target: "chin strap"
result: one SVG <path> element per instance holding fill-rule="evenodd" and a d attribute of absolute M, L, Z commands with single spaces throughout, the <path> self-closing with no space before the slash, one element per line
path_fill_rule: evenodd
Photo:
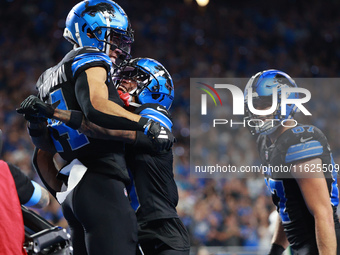
<path fill-rule="evenodd" d="M 134 102 L 130 102 L 130 106 L 133 106 L 137 108 L 141 106 L 142 105 Z"/>

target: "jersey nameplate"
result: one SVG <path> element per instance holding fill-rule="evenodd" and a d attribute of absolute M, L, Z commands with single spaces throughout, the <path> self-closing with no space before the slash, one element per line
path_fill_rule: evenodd
<path fill-rule="evenodd" d="M 49 77 L 43 81 L 43 84 L 38 88 L 41 96 L 43 98 L 47 96 L 53 87 L 59 84 L 63 83 L 67 81 L 64 65 L 60 65 L 56 70 L 53 70 L 54 68 L 49 72 L 45 75 L 49 75 Z"/>

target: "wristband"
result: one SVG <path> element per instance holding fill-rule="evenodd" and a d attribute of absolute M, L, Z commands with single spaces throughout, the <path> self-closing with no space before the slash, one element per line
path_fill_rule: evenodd
<path fill-rule="evenodd" d="M 269 255 L 281 255 L 285 250 L 286 249 L 282 246 L 274 243 L 273 242 L 270 250 L 268 254 Z"/>
<path fill-rule="evenodd" d="M 41 197 L 42 189 L 41 191 L 41 186 L 37 183 L 35 181 L 31 181 L 32 185 L 34 186 L 34 190 L 32 195 L 31 196 L 30 200 L 23 205 L 30 207 L 35 205 L 40 201 Z"/>
<path fill-rule="evenodd" d="M 71 128 L 75 130 L 79 129 L 81 126 L 83 118 L 83 113 L 81 111 L 71 110 L 71 114 L 70 119 L 67 123 L 64 123 Z"/>
<path fill-rule="evenodd" d="M 138 125 L 140 129 L 138 130 L 143 131 L 145 132 L 143 133 L 147 132 L 149 119 L 144 117 L 141 117 L 139 121 L 138 120 Z"/>

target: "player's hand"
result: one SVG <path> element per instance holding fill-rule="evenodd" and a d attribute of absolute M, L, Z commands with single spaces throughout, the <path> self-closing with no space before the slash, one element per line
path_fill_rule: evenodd
<path fill-rule="evenodd" d="M 149 119 L 146 125 L 144 132 L 151 140 L 157 147 L 159 151 L 172 149 L 171 148 L 172 146 L 175 141 L 175 137 L 173 135 L 168 129 L 161 126 L 160 123 L 155 121 L 151 119 Z"/>
<path fill-rule="evenodd" d="M 33 95 L 32 95 L 28 97 L 20 104 L 20 108 L 16 109 L 18 113 L 28 115 L 34 115 L 39 114 L 37 115 L 41 117 L 52 118 L 53 116 L 55 107 L 49 104 L 45 103 L 37 97 Z"/>

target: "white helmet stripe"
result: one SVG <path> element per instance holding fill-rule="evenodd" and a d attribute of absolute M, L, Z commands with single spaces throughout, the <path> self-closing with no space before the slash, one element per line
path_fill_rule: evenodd
<path fill-rule="evenodd" d="M 106 34 L 107 42 L 105 44 L 105 52 L 108 56 L 109 55 L 110 45 L 108 42 L 110 42 L 110 33 L 109 29 L 107 29 Z"/>
<path fill-rule="evenodd" d="M 108 56 L 109 54 L 110 46 L 109 42 L 111 41 L 110 35 L 110 31 L 108 28 L 106 31 L 107 44 L 106 42 L 105 47 L 105 52 Z M 106 21 L 106 25 L 109 29 L 110 25 L 110 14 L 106 11 L 104 11 L 103 15 Z"/>
<path fill-rule="evenodd" d="M 75 27 L 76 33 L 75 34 L 77 38 L 78 43 L 80 47 L 83 47 L 82 41 L 80 35 L 79 31 L 79 27 L 78 23 L 75 23 Z"/>

